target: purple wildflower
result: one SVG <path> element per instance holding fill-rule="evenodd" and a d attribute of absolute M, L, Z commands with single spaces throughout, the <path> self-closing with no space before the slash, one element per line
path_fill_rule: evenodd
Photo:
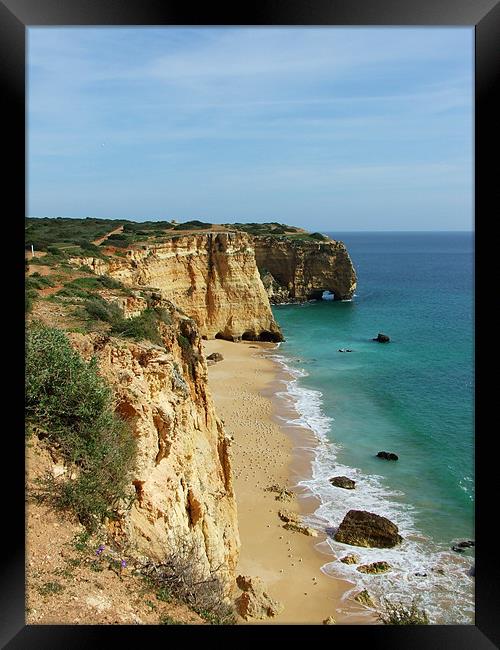
<path fill-rule="evenodd" d="M 105 545 L 100 545 L 96 552 L 97 557 L 98 556 L 102 553 L 105 548 Z"/>
<path fill-rule="evenodd" d="M 123 558 L 121 561 L 121 567 L 122 569 L 126 567 L 126 562 Z"/>

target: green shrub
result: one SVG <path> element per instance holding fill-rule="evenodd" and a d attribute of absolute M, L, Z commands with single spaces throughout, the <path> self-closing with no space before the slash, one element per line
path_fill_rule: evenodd
<path fill-rule="evenodd" d="M 25 281 L 25 285 L 26 289 L 42 289 L 48 287 L 53 287 L 54 285 L 51 279 L 45 276 L 42 276 L 37 272 L 27 277 Z"/>
<path fill-rule="evenodd" d="M 25 314 L 28 314 L 32 312 L 33 304 L 33 303 L 37 296 L 37 294 L 36 290 L 30 289 L 29 289 L 25 291 Z"/>
<path fill-rule="evenodd" d="M 106 301 L 96 296 L 92 299 L 85 302 L 85 308 L 87 313 L 92 319 L 106 322 L 117 325 L 123 321 L 123 313 L 119 306 L 115 303 Z"/>
<path fill-rule="evenodd" d="M 384 610 L 378 613 L 378 618 L 383 624 L 390 625 L 426 625 L 430 623 L 426 611 L 418 609 L 418 598 L 414 598 L 410 606 L 400 603 L 396 603 L 386 599 L 383 600 Z"/>
<path fill-rule="evenodd" d="M 123 320 L 117 323 L 113 327 L 113 332 L 136 340 L 149 340 L 158 345 L 164 345 L 158 330 L 158 323 L 160 319 L 158 312 L 154 309 L 148 308 L 138 316 L 128 319 Z"/>
<path fill-rule="evenodd" d="M 135 456 L 135 439 L 128 425 L 112 411 L 112 391 L 104 379 L 99 375 L 95 358 L 87 363 L 72 348 L 65 334 L 60 330 L 47 327 L 40 323 L 34 323 L 27 331 L 26 354 L 26 414 L 27 424 L 35 425 L 46 431 L 49 442 L 57 444 L 66 462 L 75 464 L 78 472 L 73 480 L 59 481 L 50 476 L 41 482 L 37 496 L 50 502 L 58 508 L 72 510 L 87 528 L 92 529 L 107 516 L 112 517 L 120 501 L 128 497 L 129 475 L 133 467 Z"/>

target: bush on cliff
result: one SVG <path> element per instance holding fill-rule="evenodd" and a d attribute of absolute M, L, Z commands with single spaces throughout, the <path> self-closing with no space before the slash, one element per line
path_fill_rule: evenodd
<path fill-rule="evenodd" d="M 200 547 L 190 538 L 177 535 L 168 554 L 163 562 L 150 561 L 143 566 L 142 575 L 150 586 L 154 588 L 158 599 L 165 601 L 179 601 L 186 604 L 209 623 L 215 625 L 230 625 L 236 622 L 235 612 L 227 597 L 225 584 L 222 572 L 222 566 L 218 569 L 211 569 L 207 572 L 203 569 L 204 563 Z"/>
<path fill-rule="evenodd" d="M 99 374 L 95 358 L 87 363 L 72 348 L 64 332 L 35 322 L 27 331 L 26 352 L 26 417 L 28 425 L 35 425 L 45 432 L 49 443 L 55 446 L 67 464 L 75 467 L 74 478 L 70 480 L 55 479 L 51 476 L 42 481 L 37 496 L 60 508 L 72 510 L 84 525 L 92 529 L 107 516 L 112 517 L 123 499 L 128 497 L 129 476 L 135 461 L 135 439 L 127 423 L 113 412 L 111 388 Z"/>

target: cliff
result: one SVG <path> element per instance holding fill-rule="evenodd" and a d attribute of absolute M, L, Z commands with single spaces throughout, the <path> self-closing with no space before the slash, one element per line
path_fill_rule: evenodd
<path fill-rule="evenodd" d="M 95 258 L 80 258 L 78 262 L 88 265 L 97 273 L 110 275 L 128 285 L 153 287 L 161 293 L 162 297 L 175 303 L 178 307 L 195 320 L 203 336 L 213 338 L 279 341 L 283 339 L 280 328 L 275 322 L 266 292 L 260 278 L 255 259 L 252 237 L 242 232 L 187 234 L 175 236 L 164 243 L 145 245 L 141 248 L 127 250 L 124 257 L 116 256 L 107 260 Z"/>
<path fill-rule="evenodd" d="M 201 338 L 194 322 L 163 301 L 155 304 L 169 311 L 170 324 L 159 324 L 164 347 L 148 343 L 135 343 L 98 333 L 69 335 L 75 348 L 87 359 L 96 355 L 101 373 L 108 379 L 114 390 L 116 410 L 131 423 L 138 442 L 137 465 L 131 487 L 135 495 L 131 508 L 121 510 L 119 520 L 109 522 L 109 531 L 122 547 L 130 548 L 137 554 L 164 562 L 169 552 L 178 549 L 185 543 L 198 547 L 200 567 L 205 574 L 222 570 L 221 578 L 233 581 L 239 548 L 239 539 L 236 506 L 232 482 L 229 450 L 231 442 L 215 412 L 213 403 L 207 388 L 207 369 L 201 346 Z"/>
<path fill-rule="evenodd" d="M 336 300 L 344 300 L 352 298 L 356 287 L 356 274 L 344 242 L 332 240 L 319 241 L 286 237 L 264 236 L 255 236 L 254 243 L 256 262 L 261 272 L 271 302 L 298 302 L 321 297 L 323 291 L 330 291 Z"/>

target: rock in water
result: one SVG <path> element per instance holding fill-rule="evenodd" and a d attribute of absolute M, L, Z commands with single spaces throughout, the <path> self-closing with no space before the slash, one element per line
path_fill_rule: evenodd
<path fill-rule="evenodd" d="M 259 578 L 239 575 L 236 581 L 238 586 L 243 592 L 236 602 L 238 613 L 245 619 L 252 618 L 261 620 L 274 617 L 284 610 L 284 606 L 270 597 L 265 591 L 263 581 Z"/>
<path fill-rule="evenodd" d="M 389 548 L 401 543 L 402 539 L 398 532 L 398 527 L 388 519 L 379 515 L 365 511 L 355 510 L 350 510 L 345 516 L 334 536 L 335 540 L 342 543 L 364 547 Z"/>
<path fill-rule="evenodd" d="M 340 561 L 346 564 L 356 564 L 360 562 L 360 558 L 358 555 L 354 554 L 349 554 L 340 559 Z"/>
<path fill-rule="evenodd" d="M 390 342 L 390 337 L 382 333 L 378 333 L 377 337 L 372 339 L 373 340 L 378 342 L 385 343 Z"/>
<path fill-rule="evenodd" d="M 379 561 L 373 563 L 359 566 L 356 570 L 363 573 L 371 574 L 375 574 L 384 573 L 390 570 L 391 566 L 387 562 L 383 561 Z"/>
<path fill-rule="evenodd" d="M 383 451 L 379 451 L 377 454 L 377 457 L 382 458 L 389 460 L 398 460 L 398 456 L 395 453 Z"/>
<path fill-rule="evenodd" d="M 346 489 L 355 489 L 355 481 L 347 477 L 343 476 L 339 476 L 337 477 L 333 477 L 329 479 L 330 483 L 334 486 Z"/>
<path fill-rule="evenodd" d="M 375 607 L 375 605 L 369 593 L 366 589 L 365 589 L 360 592 L 354 596 L 354 600 L 366 606 L 371 608 Z"/>

